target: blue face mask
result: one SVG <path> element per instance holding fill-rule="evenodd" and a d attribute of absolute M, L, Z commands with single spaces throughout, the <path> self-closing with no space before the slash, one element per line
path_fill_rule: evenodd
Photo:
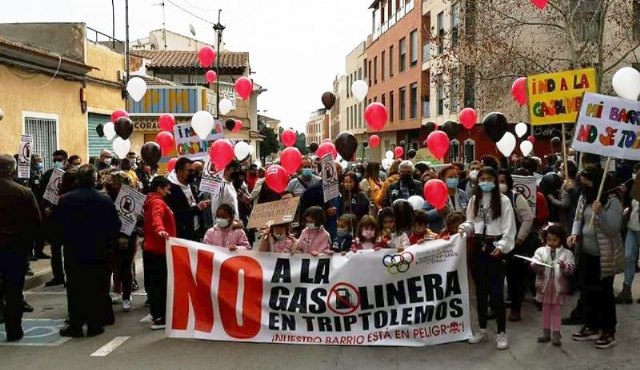
<path fill-rule="evenodd" d="M 457 178 L 447 178 L 446 180 L 446 184 L 449 189 L 453 189 L 457 188 L 459 183 L 459 179 Z"/>
<path fill-rule="evenodd" d="M 491 192 L 495 187 L 495 183 L 491 182 L 480 182 L 478 185 L 483 192 Z"/>
<path fill-rule="evenodd" d="M 311 168 L 303 168 L 301 172 L 301 176 L 305 178 L 311 178 L 313 174 L 313 172 Z"/>
<path fill-rule="evenodd" d="M 338 228 L 337 231 L 337 236 L 342 238 L 350 235 L 349 229 L 344 229 Z"/>
<path fill-rule="evenodd" d="M 55 163 L 54 161 L 53 167 L 56 169 L 63 169 L 64 165 L 63 166 L 63 162 L 57 161 Z"/>
<path fill-rule="evenodd" d="M 41 161 L 40 163 L 37 163 L 35 167 L 37 168 L 35 169 L 42 171 L 44 169 L 44 165 Z"/>

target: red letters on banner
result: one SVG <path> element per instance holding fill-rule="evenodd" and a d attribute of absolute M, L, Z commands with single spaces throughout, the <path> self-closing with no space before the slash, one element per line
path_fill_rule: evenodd
<path fill-rule="evenodd" d="M 213 307 L 211 297 L 211 287 L 213 267 L 213 253 L 201 250 L 197 253 L 197 262 L 196 277 L 195 282 L 191 271 L 189 253 L 188 248 L 173 246 L 172 249 L 174 276 L 173 309 L 172 328 L 184 331 L 187 327 L 187 323 L 189 315 L 189 302 L 193 303 L 195 318 L 195 330 L 209 332 L 212 330 L 214 321 L 213 314 Z"/>
<path fill-rule="evenodd" d="M 239 256 L 226 259 L 221 266 L 218 294 L 219 307 L 223 327 L 226 333 L 233 338 L 242 339 L 247 339 L 255 337 L 259 332 L 261 324 L 263 285 L 263 278 L 262 269 L 260 265 L 255 259 L 244 256 Z M 237 321 L 236 316 L 239 276 L 240 270 L 244 271 L 244 291 L 242 301 L 242 326 Z"/>

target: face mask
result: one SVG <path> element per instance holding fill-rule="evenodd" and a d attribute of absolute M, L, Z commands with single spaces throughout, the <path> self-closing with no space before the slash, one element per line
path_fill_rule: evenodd
<path fill-rule="evenodd" d="M 273 235 L 276 240 L 280 241 L 284 239 L 285 238 L 285 234 L 279 233 L 274 233 Z"/>
<path fill-rule="evenodd" d="M 301 172 L 301 176 L 304 178 L 311 178 L 313 174 L 313 172 L 311 168 L 303 168 Z"/>
<path fill-rule="evenodd" d="M 306 228 L 311 229 L 309 230 L 314 230 L 318 229 L 318 226 L 314 225 L 316 224 L 312 222 L 307 222 L 306 224 Z"/>
<path fill-rule="evenodd" d="M 495 188 L 495 184 L 492 182 L 480 182 L 478 185 L 483 192 L 490 192 Z"/>
<path fill-rule="evenodd" d="M 360 173 L 356 173 L 356 178 L 359 180 L 361 180 L 362 176 L 362 174 Z"/>
<path fill-rule="evenodd" d="M 362 232 L 362 236 L 366 239 L 371 239 L 375 237 L 375 230 L 363 230 Z"/>
<path fill-rule="evenodd" d="M 63 162 L 59 161 L 55 161 L 53 165 L 55 169 L 63 169 Z"/>
<path fill-rule="evenodd" d="M 476 181 L 477 180 L 478 170 L 471 170 L 469 174 L 470 178 L 472 181 Z"/>
<path fill-rule="evenodd" d="M 216 218 L 216 225 L 220 228 L 225 228 L 229 226 L 229 221 L 228 219 L 220 218 Z"/>
<path fill-rule="evenodd" d="M 36 169 L 42 171 L 44 168 L 44 164 L 41 162 L 36 164 Z"/>
<path fill-rule="evenodd" d="M 410 174 L 405 174 L 401 175 L 401 180 L 402 180 L 406 182 L 411 182 L 409 181 L 413 180 L 413 176 Z"/>
<path fill-rule="evenodd" d="M 103 162 L 106 166 L 110 166 L 112 162 L 112 159 L 110 158 L 105 158 L 103 161 Z"/>
<path fill-rule="evenodd" d="M 345 237 L 349 235 L 349 230 L 347 229 L 342 228 L 338 228 L 337 231 L 337 236 L 340 237 Z"/>
<path fill-rule="evenodd" d="M 458 187 L 459 181 L 457 178 L 447 178 L 446 180 L 446 184 L 449 189 L 454 189 Z"/>
<path fill-rule="evenodd" d="M 507 193 L 508 189 L 508 188 L 507 184 L 501 184 L 503 183 L 499 184 L 500 192 L 504 194 Z"/>
<path fill-rule="evenodd" d="M 194 182 L 196 178 L 196 174 L 189 174 L 187 177 L 187 183 L 192 183 Z"/>

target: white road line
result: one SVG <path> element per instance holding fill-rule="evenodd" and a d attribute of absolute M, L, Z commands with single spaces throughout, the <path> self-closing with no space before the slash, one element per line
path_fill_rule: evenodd
<path fill-rule="evenodd" d="M 108 355 L 130 338 L 130 336 L 118 336 L 94 352 L 89 356 L 94 357 L 104 357 Z"/>

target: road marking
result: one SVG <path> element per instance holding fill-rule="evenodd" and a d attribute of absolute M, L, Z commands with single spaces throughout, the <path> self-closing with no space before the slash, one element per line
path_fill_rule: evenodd
<path fill-rule="evenodd" d="M 94 357 L 104 357 L 108 355 L 130 338 L 130 336 L 118 336 L 94 352 L 89 356 Z"/>

